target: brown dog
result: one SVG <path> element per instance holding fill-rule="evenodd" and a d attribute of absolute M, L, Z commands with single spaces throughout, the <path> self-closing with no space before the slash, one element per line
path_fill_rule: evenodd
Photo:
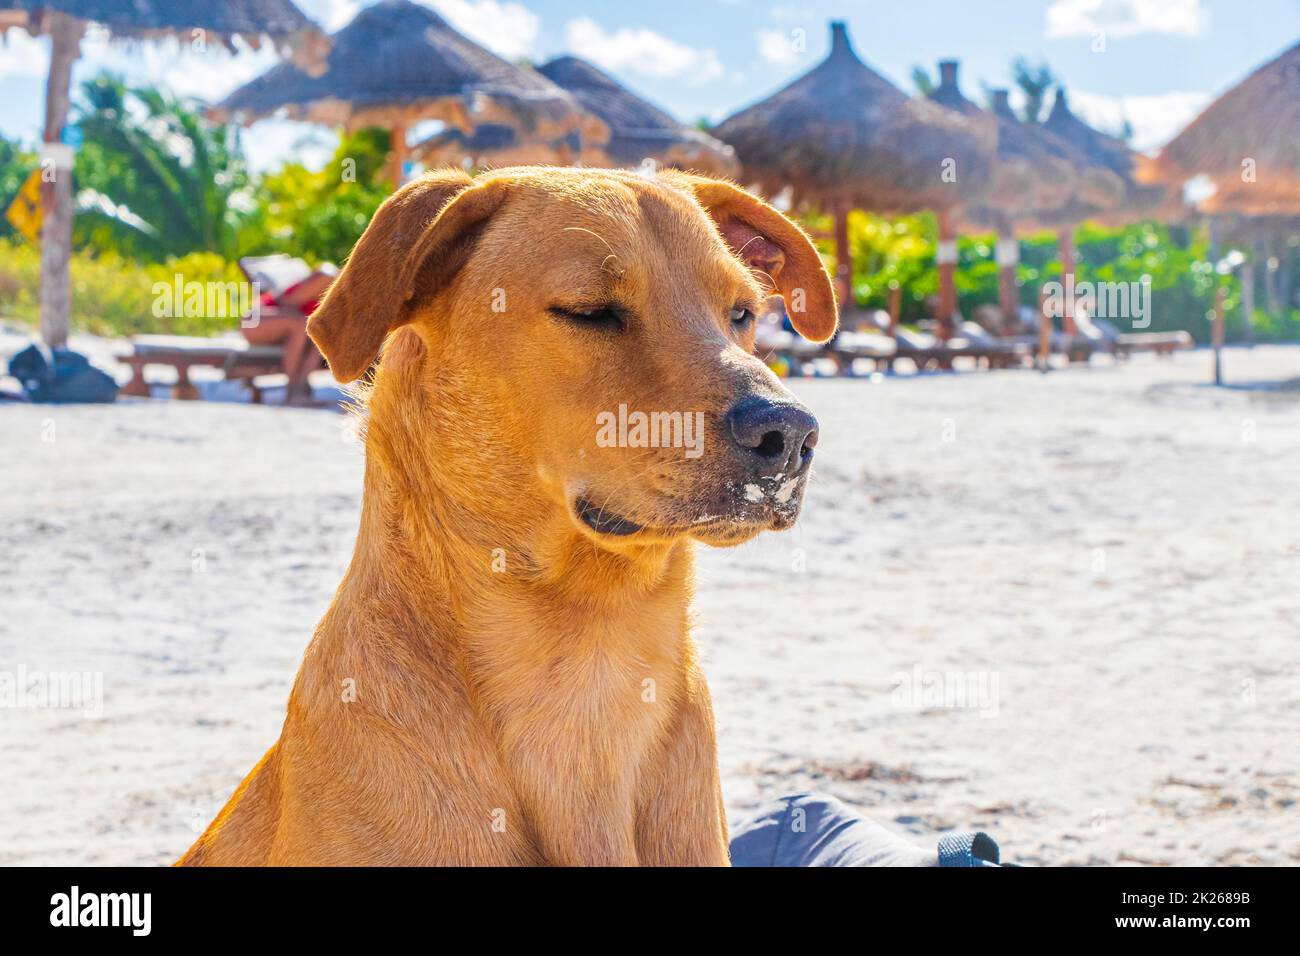
<path fill-rule="evenodd" d="M 305 654 L 280 738 L 182 859 L 181 864 L 727 864 L 728 847 L 710 701 L 688 630 L 693 540 L 724 546 L 791 525 L 798 515 L 817 425 L 753 354 L 755 312 L 778 290 L 799 332 L 818 341 L 833 334 L 837 314 L 828 276 L 810 240 L 780 213 L 730 184 L 676 172 L 650 177 L 611 171 L 517 167 L 479 176 L 440 171 L 405 186 L 381 207 L 313 320 L 309 331 L 341 382 L 361 377 L 384 346 L 368 401 L 364 503 L 352 564 Z"/>

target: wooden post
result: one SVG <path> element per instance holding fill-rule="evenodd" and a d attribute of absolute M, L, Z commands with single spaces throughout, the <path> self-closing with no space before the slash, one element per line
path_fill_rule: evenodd
<path fill-rule="evenodd" d="M 1038 307 L 1039 314 L 1038 323 L 1038 350 L 1037 361 L 1040 371 L 1046 372 L 1050 369 L 1051 335 L 1053 330 L 1052 318 L 1048 313 L 1045 286 L 1039 288 Z"/>
<path fill-rule="evenodd" d="M 995 247 L 995 257 L 999 270 L 999 303 L 1003 318 L 1003 335 L 1013 334 L 1019 326 L 1019 292 L 1016 282 L 1017 267 L 1019 262 L 1019 243 L 1011 229 L 1000 231 Z"/>
<path fill-rule="evenodd" d="M 936 253 L 939 285 L 937 310 L 938 336 L 940 340 L 945 341 L 952 337 L 954 329 L 954 315 L 957 305 L 955 284 L 956 254 L 956 237 L 951 211 L 945 208 L 938 211 L 938 241 Z"/>
<path fill-rule="evenodd" d="M 1265 292 L 1268 310 L 1271 315 L 1279 317 L 1282 313 L 1282 301 L 1280 293 L 1279 270 L 1280 260 L 1277 254 L 1277 245 L 1271 236 L 1267 242 L 1264 269 Z"/>
<path fill-rule="evenodd" d="M 1212 317 L 1212 342 L 1214 357 L 1214 382 L 1216 386 L 1222 385 L 1221 351 L 1224 343 L 1224 312 L 1225 288 L 1221 283 L 1216 289 Z"/>
<path fill-rule="evenodd" d="M 1058 250 L 1062 268 L 1062 284 L 1066 306 L 1063 310 L 1062 327 L 1066 335 L 1074 336 L 1077 331 L 1074 320 L 1073 310 L 1070 305 L 1074 298 L 1075 276 L 1076 265 L 1072 231 L 1072 227 L 1066 226 L 1058 229 Z"/>
<path fill-rule="evenodd" d="M 42 338 L 50 348 L 66 347 L 70 326 L 70 264 L 73 220 L 72 173 L 69 151 L 61 141 L 69 110 L 72 66 L 79 55 L 84 23 L 60 13 L 51 12 L 46 15 L 46 29 L 52 41 L 45 116 L 42 194 L 40 309 L 40 330 Z"/>
<path fill-rule="evenodd" d="M 1253 314 L 1255 306 L 1255 274 L 1256 264 L 1251 254 L 1247 251 L 1245 260 L 1240 267 L 1240 276 L 1242 287 L 1241 301 L 1243 316 L 1243 331 L 1245 342 L 1249 345 L 1253 345 Z"/>
<path fill-rule="evenodd" d="M 896 280 L 891 280 L 889 287 L 888 306 L 889 320 L 888 333 L 891 339 L 896 340 L 901 313 L 901 298 L 902 292 L 900 283 Z"/>
<path fill-rule="evenodd" d="M 407 158 L 408 152 L 406 140 L 407 127 L 404 119 L 393 122 L 390 132 L 390 147 L 388 176 L 395 186 L 400 188 L 403 183 L 403 168 Z"/>
<path fill-rule="evenodd" d="M 852 304 L 852 256 L 848 222 L 850 207 L 848 203 L 840 201 L 835 204 L 834 213 L 834 243 L 836 262 L 835 288 L 841 314 L 847 311 Z"/>

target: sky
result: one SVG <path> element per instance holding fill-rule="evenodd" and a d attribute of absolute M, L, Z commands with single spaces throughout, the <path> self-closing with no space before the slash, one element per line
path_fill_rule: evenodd
<path fill-rule="evenodd" d="M 456 28 L 504 57 L 538 61 L 569 52 L 597 63 L 630 88 L 687 121 L 717 121 L 775 91 L 820 62 L 829 47 L 829 19 L 844 19 L 859 56 L 901 88 L 912 91 L 911 69 L 947 58 L 961 59 L 961 83 L 966 96 L 980 103 L 984 86 L 1011 86 L 1011 63 L 1018 56 L 1047 63 L 1068 87 L 1072 107 L 1096 126 L 1113 131 L 1130 122 L 1138 149 L 1153 150 L 1170 139 L 1215 96 L 1300 39 L 1300 0 L 905 0 L 664 0 L 596 3 L 585 0 L 418 0 L 438 11 Z M 193 51 L 169 42 L 123 44 L 94 33 L 85 40 L 74 83 L 107 69 L 212 103 L 275 63 L 272 51 Z M 0 49 L 0 134 L 35 144 L 42 120 L 49 42 L 12 29 Z M 290 156 L 322 163 L 335 141 L 332 132 L 277 119 L 256 124 L 244 137 L 252 167 L 270 169 Z M 369 0 L 296 0 L 304 12 L 330 31 L 343 27 Z"/>

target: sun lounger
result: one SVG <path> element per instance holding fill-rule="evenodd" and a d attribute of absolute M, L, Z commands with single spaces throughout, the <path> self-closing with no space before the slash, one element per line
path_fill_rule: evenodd
<path fill-rule="evenodd" d="M 858 331 L 843 331 L 824 346 L 824 351 L 835 363 L 840 374 L 853 375 L 853 363 L 862 359 L 871 362 L 873 370 L 878 370 L 883 366 L 890 366 L 897 353 L 897 343 L 886 335 L 872 332 Z"/>
<path fill-rule="evenodd" d="M 276 346 L 251 346 L 241 338 L 230 336 L 215 338 L 151 335 L 132 337 L 132 353 L 118 359 L 133 369 L 133 377 L 122 390 L 123 395 L 149 397 L 150 390 L 145 374 L 146 366 L 164 365 L 176 368 L 177 378 L 171 394 L 174 399 L 195 400 L 200 396 L 189 376 L 189 370 L 195 366 L 220 368 L 227 380 L 242 380 L 252 393 L 252 402 L 261 403 L 262 393 L 255 380 L 258 376 L 282 372 L 283 350 Z"/>
<path fill-rule="evenodd" d="M 1003 339 L 994 335 L 977 323 L 967 320 L 960 323 L 958 337 L 949 340 L 947 345 L 986 364 L 990 368 L 1006 368 L 1022 364 L 1033 357 L 1034 348 L 1027 342 Z"/>
<path fill-rule="evenodd" d="M 1108 343 L 1110 352 L 1118 357 L 1128 357 L 1135 351 L 1149 351 L 1161 356 L 1171 356 L 1175 351 L 1194 348 L 1194 341 L 1190 333 L 1181 330 L 1165 332 L 1122 333 L 1111 323 L 1103 319 L 1092 319 L 1090 323 Z"/>
<path fill-rule="evenodd" d="M 1050 333 L 1048 346 L 1051 354 L 1065 355 L 1071 362 L 1088 361 L 1093 353 L 1099 351 L 1108 351 L 1099 342 L 1080 335 L 1070 335 L 1053 328 Z M 1027 345 L 1033 354 L 1037 354 L 1040 347 L 1038 329 L 1038 323 L 1041 319 L 1037 312 L 1027 309 L 1021 313 L 1021 324 L 1030 326 L 1031 333 L 1012 337 L 1003 341 Z"/>
<path fill-rule="evenodd" d="M 764 357 L 777 356 L 783 358 L 796 375 L 803 363 L 826 357 L 835 365 L 837 374 L 852 375 L 854 363 L 859 359 L 870 361 L 876 369 L 891 361 L 896 350 L 895 343 L 888 337 L 877 333 L 848 331 L 840 332 L 832 341 L 822 344 L 812 343 L 793 333 L 770 324 L 764 323 L 759 326 L 756 338 L 756 351 Z"/>

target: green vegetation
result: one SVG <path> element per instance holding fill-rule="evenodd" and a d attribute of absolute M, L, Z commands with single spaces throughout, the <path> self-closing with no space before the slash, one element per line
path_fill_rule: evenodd
<path fill-rule="evenodd" d="M 291 162 L 263 177 L 254 192 L 254 209 L 245 222 L 246 241 L 260 253 L 279 252 L 300 256 L 312 263 L 323 261 L 342 263 L 378 207 L 393 189 L 381 176 L 389 146 L 389 132 L 367 128 L 343 139 L 331 161 L 318 173 Z"/>
<path fill-rule="evenodd" d="M 213 252 L 199 252 L 154 263 L 136 262 L 109 251 L 96 252 L 83 248 L 75 251 L 71 265 L 73 312 L 76 330 L 107 336 L 146 334 L 212 335 L 235 327 L 230 319 L 193 318 L 183 315 L 161 319 L 153 317 L 155 283 L 172 283 L 178 273 L 186 282 L 239 282 L 243 277 L 236 264 Z M 0 315 L 36 326 L 39 316 L 39 248 L 19 238 L 0 239 Z"/>
<path fill-rule="evenodd" d="M 1150 331 L 1189 330 L 1200 342 L 1209 341 L 1208 318 L 1218 284 L 1225 286 L 1226 330 L 1230 340 L 1242 337 L 1244 325 L 1241 313 L 1240 282 L 1236 277 L 1218 276 L 1209 262 L 1206 231 L 1167 227 L 1156 222 L 1142 222 L 1119 229 L 1084 224 L 1075 231 L 1077 281 L 1136 282 L 1150 275 L 1152 294 Z M 854 260 L 853 290 L 858 307 L 887 309 L 890 284 L 897 282 L 903 290 L 901 321 L 913 322 L 928 315 L 926 299 L 938 293 L 936 262 L 937 224 L 933 215 L 927 213 L 887 219 L 857 210 L 849 218 L 850 242 Z M 959 309 L 968 318 L 979 305 L 998 302 L 998 268 L 994 260 L 994 234 L 959 237 L 956 279 Z M 1022 304 L 1036 306 L 1037 291 L 1043 282 L 1062 279 L 1056 237 L 1051 231 L 1022 238 L 1019 271 Z M 1300 309 L 1271 319 L 1259 308 L 1264 294 L 1257 290 L 1253 332 L 1257 341 L 1300 339 Z M 804 222 L 819 236 L 828 236 L 833 225 L 829 216 L 809 216 Z M 833 249 L 829 239 L 819 238 L 819 249 L 830 258 Z"/>

